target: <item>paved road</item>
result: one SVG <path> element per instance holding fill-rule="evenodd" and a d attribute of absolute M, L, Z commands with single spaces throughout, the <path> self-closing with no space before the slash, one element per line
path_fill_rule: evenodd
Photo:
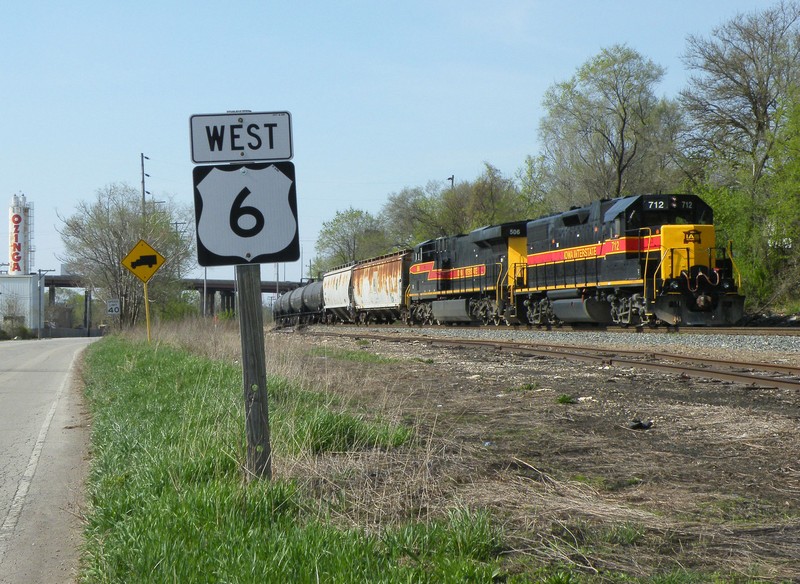
<path fill-rule="evenodd" d="M 78 385 L 72 382 L 75 375 L 74 364 L 79 353 L 91 341 L 87 338 L 0 342 L 0 584 L 73 582 L 77 559 L 77 548 L 80 543 L 82 488 L 87 462 L 88 424 Z"/>

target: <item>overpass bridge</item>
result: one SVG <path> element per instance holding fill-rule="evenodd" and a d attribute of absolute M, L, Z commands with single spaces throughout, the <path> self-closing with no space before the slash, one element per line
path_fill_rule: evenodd
<path fill-rule="evenodd" d="M 183 290 L 194 290 L 200 293 L 202 313 L 206 315 L 213 315 L 218 310 L 222 312 L 235 312 L 236 280 L 210 279 L 181 279 Z M 85 288 L 84 284 L 75 276 L 65 275 L 44 275 L 44 287 L 48 289 L 50 305 L 55 302 L 55 288 Z M 262 293 L 281 294 L 299 287 L 302 283 L 291 281 L 262 280 L 260 288 Z"/>

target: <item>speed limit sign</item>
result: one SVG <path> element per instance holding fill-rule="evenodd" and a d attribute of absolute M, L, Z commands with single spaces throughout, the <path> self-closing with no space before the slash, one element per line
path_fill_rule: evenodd
<path fill-rule="evenodd" d="M 109 299 L 107 302 L 107 316 L 117 317 L 120 315 L 121 309 L 120 299 Z"/>
<path fill-rule="evenodd" d="M 294 166 L 292 162 L 283 161 L 272 163 L 239 165 L 197 166 L 193 170 L 198 262 L 201 266 L 215 266 L 296 261 L 300 257 Z"/>

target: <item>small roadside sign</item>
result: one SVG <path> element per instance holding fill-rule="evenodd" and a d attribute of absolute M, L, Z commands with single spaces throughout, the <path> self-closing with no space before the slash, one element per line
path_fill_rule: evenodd
<path fill-rule="evenodd" d="M 140 240 L 120 263 L 125 267 L 144 283 L 146 284 L 155 273 L 165 262 L 164 257 L 148 244 L 145 240 Z"/>
<path fill-rule="evenodd" d="M 119 299 L 109 299 L 107 302 L 107 315 L 113 317 L 119 317 L 121 312 L 121 304 Z"/>
<path fill-rule="evenodd" d="M 191 149 L 193 162 L 198 164 L 232 162 L 266 161 L 289 160 L 293 157 L 292 144 L 291 117 L 289 112 L 238 112 L 222 114 L 211 114 L 193 115 L 190 119 Z"/>

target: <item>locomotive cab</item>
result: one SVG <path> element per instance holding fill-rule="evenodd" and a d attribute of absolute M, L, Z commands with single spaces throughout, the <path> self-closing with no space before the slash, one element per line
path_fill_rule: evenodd
<path fill-rule="evenodd" d="M 741 319 L 744 312 L 744 297 L 737 293 L 739 280 L 729 250 L 717 245 L 712 209 L 697 196 L 652 195 L 642 197 L 641 219 L 638 227 L 643 247 L 649 250 L 659 249 L 657 258 L 651 253 L 645 255 L 645 295 L 648 300 L 648 309 L 657 319 L 672 325 L 684 324 L 689 325 L 732 324 Z"/>

